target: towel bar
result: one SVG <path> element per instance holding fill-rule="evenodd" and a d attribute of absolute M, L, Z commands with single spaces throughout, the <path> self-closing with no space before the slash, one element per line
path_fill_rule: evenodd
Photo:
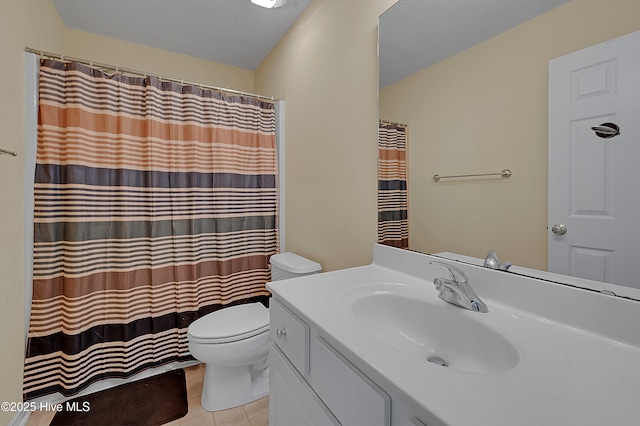
<path fill-rule="evenodd" d="M 17 156 L 17 153 L 12 151 L 10 151 L 0 148 L 0 155 L 2 154 L 6 154 L 14 156 Z"/>
<path fill-rule="evenodd" d="M 435 174 L 432 178 L 435 182 L 439 182 L 441 179 L 454 178 L 474 177 L 491 176 L 500 176 L 504 179 L 511 177 L 512 173 L 510 169 L 503 169 L 501 172 L 497 173 L 476 174 L 458 175 L 442 176 Z"/>

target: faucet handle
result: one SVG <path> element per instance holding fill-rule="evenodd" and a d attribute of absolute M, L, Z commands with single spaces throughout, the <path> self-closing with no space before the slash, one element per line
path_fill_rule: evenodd
<path fill-rule="evenodd" d="M 492 269 L 507 271 L 512 265 L 509 261 L 503 263 L 499 262 L 498 258 L 494 250 L 490 250 L 485 258 L 484 263 L 484 267 Z"/>
<path fill-rule="evenodd" d="M 436 261 L 430 261 L 429 264 L 438 264 L 443 266 L 448 269 L 452 279 L 457 283 L 467 283 L 468 281 L 467 277 L 461 269 L 457 267 L 444 262 Z M 435 285 L 435 280 L 434 283 Z"/>

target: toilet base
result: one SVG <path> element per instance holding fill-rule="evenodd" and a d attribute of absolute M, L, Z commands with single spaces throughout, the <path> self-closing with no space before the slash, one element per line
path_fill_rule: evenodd
<path fill-rule="evenodd" d="M 261 398 L 268 395 L 269 380 L 268 371 L 268 367 L 256 370 L 254 366 L 215 366 L 207 364 L 205 370 L 203 389 L 201 397 L 201 404 L 204 409 L 208 411 L 217 411 L 243 405 Z"/>

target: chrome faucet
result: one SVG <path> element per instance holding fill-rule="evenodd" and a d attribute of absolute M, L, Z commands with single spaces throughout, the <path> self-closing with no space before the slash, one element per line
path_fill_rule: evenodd
<path fill-rule="evenodd" d="M 430 264 L 438 264 L 447 268 L 451 275 L 451 278 L 434 278 L 434 285 L 438 293 L 438 297 L 444 301 L 469 310 L 485 313 L 488 312 L 487 306 L 473 290 L 469 284 L 466 276 L 462 270 L 452 265 L 443 262 L 431 261 Z"/>
<path fill-rule="evenodd" d="M 501 270 L 505 271 L 513 265 L 509 262 L 500 263 L 496 254 L 494 250 L 490 250 L 485 258 L 484 263 L 484 267 L 492 269 Z"/>

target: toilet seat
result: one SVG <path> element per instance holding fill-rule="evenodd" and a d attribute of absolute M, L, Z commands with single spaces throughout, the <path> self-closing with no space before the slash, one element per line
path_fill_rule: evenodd
<path fill-rule="evenodd" d="M 269 311 L 261 302 L 256 303 L 244 304 L 221 309 L 206 315 L 198 319 L 189 325 L 188 330 L 188 337 L 190 341 L 205 344 L 215 344 L 232 342 L 246 339 L 269 331 Z"/>

